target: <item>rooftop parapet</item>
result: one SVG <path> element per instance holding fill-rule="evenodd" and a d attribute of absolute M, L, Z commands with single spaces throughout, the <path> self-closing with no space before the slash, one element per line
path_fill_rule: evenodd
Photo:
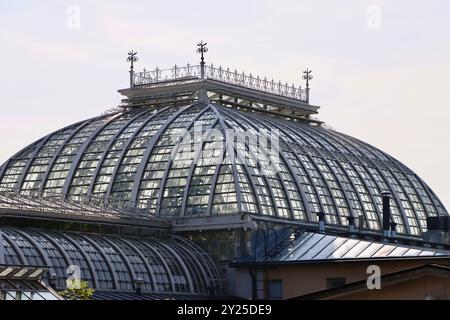
<path fill-rule="evenodd" d="M 306 90 L 294 85 L 284 84 L 280 81 L 268 80 L 266 77 L 254 76 L 250 73 L 248 76 L 244 72 L 240 73 L 236 70 L 232 71 L 228 68 L 216 67 L 212 64 L 204 67 L 204 79 L 209 79 L 224 83 L 247 88 L 266 93 L 306 102 L 308 101 Z M 151 71 L 146 71 L 134 73 L 132 87 L 147 86 L 163 86 L 185 81 L 196 81 L 202 79 L 201 70 L 201 65 L 193 65 L 187 64 L 186 66 L 180 67 L 176 65 L 170 69 L 161 69 L 157 68 Z"/>
<path fill-rule="evenodd" d="M 156 68 L 150 71 L 134 72 L 134 63 L 138 60 L 136 52 L 131 51 L 127 60 L 130 62 L 130 87 L 119 91 L 122 95 L 126 96 L 121 107 L 126 108 L 133 108 L 152 105 L 201 102 L 214 102 L 255 112 L 262 112 L 280 115 L 284 117 L 306 120 L 318 124 L 322 123 L 309 116 L 318 113 L 319 107 L 309 104 L 309 82 L 312 78 L 311 71 L 306 69 L 302 78 L 307 81 L 305 88 L 278 81 L 270 80 L 266 77 L 255 76 L 220 66 L 216 67 L 212 64 L 208 66 L 205 64 L 204 55 L 208 50 L 205 43 L 201 42 L 198 46 L 197 52 L 201 54 L 201 60 L 199 65 L 174 66 L 169 69 Z"/>

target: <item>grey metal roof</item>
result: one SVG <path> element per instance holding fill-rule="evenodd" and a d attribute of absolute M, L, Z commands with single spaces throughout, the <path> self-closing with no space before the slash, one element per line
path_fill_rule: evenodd
<path fill-rule="evenodd" d="M 276 256 L 269 259 L 269 261 L 288 262 L 301 261 L 344 260 L 388 258 L 427 257 L 450 256 L 450 251 L 429 248 L 408 246 L 392 243 L 388 243 L 364 240 L 310 232 L 304 232 L 290 245 L 283 250 Z"/>
<path fill-rule="evenodd" d="M 348 215 L 360 218 L 364 229 L 380 231 L 382 218 L 381 193 L 386 190 L 392 193 L 392 218 L 397 224 L 397 234 L 420 237 L 426 228 L 426 217 L 449 214 L 431 189 L 413 172 L 401 163 L 385 153 L 361 141 L 338 132 L 279 116 L 241 110 L 216 103 L 194 103 L 189 105 L 161 105 L 145 106 L 118 113 L 101 116 L 71 125 L 46 136 L 17 153 L 0 168 L 0 191 L 38 198 L 63 198 L 71 201 L 128 210 L 143 209 L 145 215 L 152 217 L 195 217 L 247 213 L 307 222 L 316 222 L 318 212 L 324 212 L 327 225 L 346 227 Z M 222 161 L 229 153 L 245 149 L 245 145 L 230 146 L 230 141 L 217 146 L 211 139 L 204 141 L 203 147 L 208 157 L 200 161 L 170 158 L 177 144 L 169 138 L 173 133 L 185 129 L 191 133 L 197 120 L 203 122 L 203 133 L 212 128 L 223 132 L 232 128 L 240 136 L 252 131 L 255 135 L 277 130 L 280 136 L 280 169 L 275 176 L 265 176 L 262 164 L 253 158 L 248 163 L 238 159 L 233 163 Z"/>

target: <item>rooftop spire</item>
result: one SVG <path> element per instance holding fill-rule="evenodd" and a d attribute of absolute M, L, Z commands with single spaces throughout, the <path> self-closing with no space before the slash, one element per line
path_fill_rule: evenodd
<path fill-rule="evenodd" d="M 303 71 L 303 79 L 306 80 L 306 102 L 309 103 L 309 93 L 310 89 L 309 84 L 309 80 L 312 80 L 313 78 L 312 74 L 311 76 L 312 70 L 307 69 Z"/>
<path fill-rule="evenodd" d="M 129 52 L 128 55 L 127 61 L 130 62 L 130 72 L 129 70 L 130 76 L 130 87 L 133 87 L 133 83 L 134 67 L 134 62 L 138 61 L 137 52 L 136 52 L 133 50 Z"/>
<path fill-rule="evenodd" d="M 200 75 L 200 79 L 203 80 L 205 79 L 205 68 L 204 53 L 208 52 L 208 48 L 206 47 L 207 43 L 202 41 L 196 45 L 198 46 L 197 53 L 201 54 L 200 70 L 201 74 Z M 209 101 L 207 93 L 207 90 L 201 87 L 198 91 L 198 100 L 201 102 L 208 103 Z"/>
<path fill-rule="evenodd" d="M 198 48 L 196 52 L 201 54 L 201 64 L 200 62 L 201 68 L 201 78 L 204 79 L 205 74 L 204 65 L 205 67 L 204 57 L 204 53 L 208 52 L 208 48 L 206 47 L 207 43 L 205 42 L 204 44 L 203 39 L 201 42 L 197 44 Z"/>

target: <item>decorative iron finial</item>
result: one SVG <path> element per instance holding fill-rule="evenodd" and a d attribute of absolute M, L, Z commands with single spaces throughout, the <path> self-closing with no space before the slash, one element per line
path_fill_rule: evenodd
<path fill-rule="evenodd" d="M 201 78 L 202 80 L 206 79 L 205 74 L 205 69 L 204 53 L 208 52 L 207 43 L 202 41 L 196 45 L 198 46 L 197 53 L 201 53 L 201 61 L 200 66 Z M 199 102 L 208 103 L 209 101 L 206 89 L 202 88 L 198 90 L 198 100 Z M 210 69 L 212 73 L 214 71 L 213 67 L 212 65 Z"/>
<path fill-rule="evenodd" d="M 138 61 L 137 52 L 136 52 L 133 50 L 129 52 L 128 55 L 127 61 L 130 62 L 130 87 L 133 87 L 133 83 L 134 67 L 134 62 Z"/>
<path fill-rule="evenodd" d="M 313 79 L 313 78 L 312 74 L 311 76 L 312 70 L 307 69 L 303 71 L 303 79 L 306 80 L 306 102 L 309 103 L 309 93 L 310 89 L 309 85 L 309 81 Z"/>
<path fill-rule="evenodd" d="M 312 70 L 307 69 L 303 71 L 303 79 L 306 80 L 306 87 L 309 87 L 309 80 L 312 80 L 313 78 L 312 74 L 311 76 Z"/>
<path fill-rule="evenodd" d="M 131 63 L 130 68 L 131 71 L 134 70 L 134 62 L 138 61 L 137 52 L 136 52 L 133 50 L 129 52 L 128 55 L 127 61 Z"/>
<path fill-rule="evenodd" d="M 201 42 L 196 45 L 200 48 L 197 49 L 197 53 L 200 53 L 201 55 L 201 63 L 204 63 L 204 53 L 208 52 L 208 48 L 206 47 L 207 43 L 204 43 L 203 40 Z"/>
<path fill-rule="evenodd" d="M 201 68 L 201 78 L 204 79 L 205 77 L 205 66 L 204 57 L 204 53 L 208 52 L 208 48 L 206 47 L 207 43 L 205 42 L 204 44 L 203 39 L 201 42 L 197 44 L 198 48 L 196 52 L 201 54 L 201 64 L 200 62 Z"/>

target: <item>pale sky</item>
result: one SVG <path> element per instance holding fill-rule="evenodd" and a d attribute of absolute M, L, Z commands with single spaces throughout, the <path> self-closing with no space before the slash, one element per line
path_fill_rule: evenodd
<path fill-rule="evenodd" d="M 45 135 L 66 125 L 97 115 L 119 103 L 121 98 L 117 90 L 128 85 L 127 51 L 134 49 L 140 54 L 136 69 L 164 68 L 198 61 L 195 44 L 202 39 L 208 42 L 207 62 L 286 81 L 300 83 L 301 70 L 309 66 L 313 71 L 311 103 L 322 106 L 318 117 L 334 128 L 371 144 L 394 156 L 421 176 L 432 188 L 448 209 L 450 203 L 449 164 L 450 112 L 450 0 L 415 1 L 399 0 L 368 1 L 364 0 L 318 1 L 282 0 L 173 1 L 55 0 L 0 0 L 0 77 L 1 89 L 0 163 L 25 146 Z"/>

